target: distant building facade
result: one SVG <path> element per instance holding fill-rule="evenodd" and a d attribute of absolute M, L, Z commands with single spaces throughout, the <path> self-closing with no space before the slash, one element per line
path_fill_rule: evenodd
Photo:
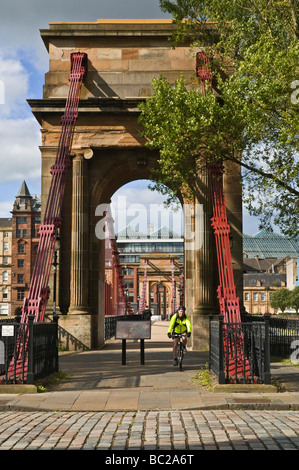
<path fill-rule="evenodd" d="M 0 318 L 6 317 L 11 315 L 11 289 L 12 255 L 12 218 L 0 218 Z"/>
<path fill-rule="evenodd" d="M 264 230 L 253 236 L 243 234 L 243 303 L 247 313 L 254 314 L 276 313 L 271 307 L 271 296 L 274 291 L 280 288 L 285 287 L 292 289 L 298 284 L 298 270 L 299 242 L 276 233 Z M 177 304 L 184 295 L 183 282 L 184 248 L 184 241 L 183 236 L 174 233 L 165 227 L 150 235 L 143 234 L 128 227 L 117 235 L 120 260 L 123 269 L 128 298 L 135 311 L 137 312 L 142 293 L 142 283 L 144 268 L 144 259 L 148 259 L 153 265 L 159 254 L 178 256 L 178 264 L 181 268 L 181 273 L 176 272 Z M 150 276 L 147 292 L 147 303 L 151 305 L 153 314 L 162 314 L 161 316 L 167 317 L 171 311 L 169 284 L 167 291 L 165 288 L 168 275 L 168 281 L 171 273 L 164 268 L 166 272 L 162 283 L 155 283 L 154 289 L 150 284 Z M 159 265 L 150 267 L 149 272 L 153 275 L 155 270 L 158 275 Z"/>
<path fill-rule="evenodd" d="M 149 234 L 144 234 L 135 230 L 130 226 L 117 234 L 117 242 L 119 253 L 120 262 L 123 268 L 127 296 L 131 306 L 136 313 L 140 308 L 140 303 L 144 300 L 151 310 L 153 315 L 158 315 L 163 319 L 169 318 L 172 312 L 174 303 L 177 306 L 183 298 L 183 280 L 184 246 L 183 236 L 176 233 L 166 227 L 160 229 Z M 143 294 L 145 267 L 145 260 L 147 260 L 148 266 L 146 272 L 146 278 L 145 297 L 143 300 Z M 172 273 L 173 273 L 175 286 L 175 295 L 173 295 Z M 175 296 L 175 303 L 172 302 Z"/>
<path fill-rule="evenodd" d="M 27 294 L 29 289 L 31 278 L 39 241 L 38 234 L 38 230 L 41 222 L 40 199 L 38 196 L 32 196 L 29 191 L 26 183 L 24 180 L 16 197 L 12 212 L 12 270 L 11 283 L 11 315 L 13 316 L 20 312 L 22 307 L 24 298 Z"/>
<path fill-rule="evenodd" d="M 280 288 L 286 287 L 292 290 L 298 281 L 298 269 L 299 245 L 298 240 L 290 239 L 279 234 L 264 230 L 253 236 L 243 234 L 243 301 L 246 312 L 252 314 L 262 314 L 267 313 L 274 314 L 275 310 L 271 308 L 271 296 L 274 291 Z"/>

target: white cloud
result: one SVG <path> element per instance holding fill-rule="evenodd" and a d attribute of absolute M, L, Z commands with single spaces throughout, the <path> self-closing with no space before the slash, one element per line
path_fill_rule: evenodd
<path fill-rule="evenodd" d="M 0 53 L 0 80 L 2 93 L 1 93 L 0 116 L 3 117 L 15 116 L 19 113 L 26 112 L 26 99 L 29 83 L 29 77 L 28 73 L 22 64 L 20 59 L 17 57 L 8 57 Z"/>
<path fill-rule="evenodd" d="M 40 135 L 39 126 L 34 118 L 13 120 L 9 119 L 0 119 L 0 162 L 1 166 L 0 179 L 0 183 L 17 180 L 21 181 L 24 179 L 40 177 L 41 172 L 40 167 L 40 152 L 38 147 L 40 144 Z"/>
<path fill-rule="evenodd" d="M 12 52 L 10 56 L 0 53 L 0 80 L 4 87 L 4 103 L 0 105 L 0 162 L 1 166 L 0 179 L 0 183 L 5 183 L 11 181 L 22 182 L 24 179 L 40 177 L 40 152 L 38 147 L 41 141 L 39 127 L 37 122 L 30 112 L 29 108 L 26 101 L 29 85 L 29 73 L 23 65 L 20 58 L 17 54 Z M 5 201 L 5 194 L 0 194 L 1 199 Z"/>
<path fill-rule="evenodd" d="M 115 232 L 125 229 L 129 225 L 138 230 L 144 233 L 148 232 L 149 225 L 151 225 L 154 231 L 165 226 L 179 233 L 183 233 L 183 223 L 182 210 L 174 211 L 164 207 L 163 202 L 167 199 L 156 191 L 152 191 L 147 188 L 149 181 L 144 180 L 140 181 L 136 181 L 124 186 L 117 191 L 112 198 L 112 211 L 115 222 Z"/>
<path fill-rule="evenodd" d="M 11 217 L 10 211 L 11 213 L 13 206 L 13 202 L 15 201 L 3 201 L 5 202 L 0 202 L 0 217 L 3 218 L 7 218 Z"/>

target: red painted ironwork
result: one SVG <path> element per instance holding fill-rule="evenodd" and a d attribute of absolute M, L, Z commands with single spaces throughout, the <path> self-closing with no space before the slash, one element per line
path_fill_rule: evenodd
<path fill-rule="evenodd" d="M 211 222 L 215 235 L 219 277 L 218 297 L 220 306 L 220 312 L 224 317 L 224 322 L 237 323 L 241 322 L 239 299 L 236 294 L 236 288 L 234 283 L 234 279 L 231 255 L 230 238 L 231 229 L 228 222 L 223 190 L 223 169 L 222 165 L 216 165 L 209 168 L 211 185 L 213 209 L 213 215 Z"/>
<path fill-rule="evenodd" d="M 211 222 L 214 232 L 216 244 L 219 278 L 218 297 L 220 308 L 220 312 L 224 317 L 223 328 L 224 326 L 224 351 L 228 368 L 228 380 L 235 381 L 237 377 L 243 378 L 250 375 L 249 361 L 244 357 L 244 341 L 242 331 L 239 327 L 241 323 L 241 319 L 239 299 L 236 293 L 236 288 L 234 279 L 230 245 L 231 241 L 230 234 L 231 234 L 230 227 L 228 222 L 223 189 L 223 166 L 219 164 L 209 168 L 212 195 L 213 215 Z M 230 341 L 226 325 L 231 324 L 230 333 L 234 327 L 234 336 L 233 341 Z"/>
<path fill-rule="evenodd" d="M 175 313 L 177 309 L 176 298 L 176 286 L 174 270 L 174 261 L 172 258 L 171 262 L 172 276 L 172 314 L 174 314 Z"/>
<path fill-rule="evenodd" d="M 49 289 L 48 284 L 56 239 L 58 230 L 61 225 L 61 212 L 66 180 L 66 175 L 71 165 L 71 161 L 70 154 L 72 146 L 75 124 L 77 119 L 81 85 L 87 69 L 87 55 L 83 53 L 73 53 L 71 56 L 71 72 L 69 76 L 69 81 L 70 85 L 64 113 L 61 119 L 61 131 L 56 156 L 56 160 L 50 171 L 52 177 L 44 217 L 43 223 L 40 227 L 39 232 L 40 237 L 36 259 L 32 275 L 28 296 L 24 301 L 22 316 L 22 322 L 26 322 L 27 315 L 32 314 L 35 316 L 35 322 L 43 321 L 46 305 L 49 295 Z"/>
<path fill-rule="evenodd" d="M 196 53 L 196 72 L 198 77 L 200 78 L 201 84 L 202 93 L 205 94 L 205 85 L 207 81 L 211 89 L 212 85 L 212 81 L 213 77 L 211 67 L 211 60 L 210 55 L 203 51 Z"/>
<path fill-rule="evenodd" d="M 228 222 L 224 195 L 223 186 L 223 167 L 222 162 L 214 165 L 210 165 L 208 169 L 210 177 L 211 192 L 212 196 L 213 216 L 211 220 L 211 224 L 213 228 L 215 237 L 219 277 L 218 297 L 220 308 L 220 312 L 224 318 L 223 324 L 224 328 L 224 352 L 228 369 L 229 380 L 236 380 L 231 378 L 240 376 L 244 377 L 250 375 L 248 360 L 244 357 L 243 336 L 240 327 L 241 319 L 239 298 L 236 294 L 236 288 L 234 280 L 230 242 L 231 229 Z M 197 74 L 200 79 L 202 92 L 205 96 L 206 82 L 212 87 L 212 81 L 213 77 L 211 67 L 211 60 L 208 54 L 201 52 L 197 54 L 196 68 Z M 232 326 L 236 325 L 235 330 L 237 341 L 231 342 L 226 332 L 226 326 L 228 323 Z"/>
<path fill-rule="evenodd" d="M 55 163 L 51 168 L 50 172 L 52 176 L 43 222 L 39 230 L 39 244 L 30 284 L 28 295 L 24 300 L 21 319 L 21 323 L 28 323 L 28 315 L 34 315 L 34 322 L 43 322 L 47 302 L 50 290 L 48 285 L 58 229 L 61 227 L 61 212 L 66 180 L 66 175 L 71 165 L 71 161 L 70 154 L 72 146 L 75 125 L 78 115 L 78 109 L 82 82 L 87 70 L 87 54 L 79 52 L 71 53 L 71 71 L 69 77 L 69 90 L 66 102 L 64 114 L 61 119 L 61 132 L 57 150 Z M 27 344 L 25 340 L 24 349 L 17 345 L 18 350 L 16 356 L 15 362 L 10 365 L 9 372 L 15 372 L 18 376 L 18 361 L 22 367 L 22 357 L 27 354 Z M 25 325 L 25 332 L 29 329 Z"/>
<path fill-rule="evenodd" d="M 146 296 L 147 280 L 147 276 L 148 260 L 146 259 L 144 263 L 144 275 L 143 282 L 142 295 L 140 301 L 139 309 L 139 313 L 142 314 L 145 308 L 146 304 Z"/>
<path fill-rule="evenodd" d="M 180 277 L 180 305 L 184 306 L 185 305 L 185 301 L 184 286 L 184 274 L 181 274 Z M 183 268 L 183 266 L 180 267 Z"/>
<path fill-rule="evenodd" d="M 116 297 L 114 300 L 115 305 L 113 310 L 115 315 L 122 315 L 126 314 L 130 315 L 134 314 L 134 312 L 130 302 L 129 302 L 125 292 L 126 287 L 124 279 L 123 269 L 121 265 L 119 255 L 119 251 L 117 245 L 117 238 L 114 231 L 114 222 L 113 218 L 111 214 L 111 210 L 110 205 L 107 205 L 106 220 L 106 239 L 108 240 L 109 244 L 108 250 L 110 250 L 109 257 L 111 256 L 112 265 L 113 273 L 113 282 L 115 283 L 116 293 Z"/>

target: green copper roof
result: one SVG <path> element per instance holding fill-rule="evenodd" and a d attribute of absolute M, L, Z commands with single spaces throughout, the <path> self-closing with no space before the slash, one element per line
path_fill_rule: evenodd
<path fill-rule="evenodd" d="M 299 258 L 299 240 L 291 239 L 279 234 L 265 230 L 263 230 L 252 236 L 243 233 L 243 250 L 248 256 L 250 258 L 257 256 L 260 258 L 280 258 L 284 257 L 288 255 L 292 258 Z"/>

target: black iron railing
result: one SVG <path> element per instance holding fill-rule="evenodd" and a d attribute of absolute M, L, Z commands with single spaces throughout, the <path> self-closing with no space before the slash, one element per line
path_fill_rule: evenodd
<path fill-rule="evenodd" d="M 234 323 L 223 323 L 223 316 L 219 315 L 220 316 L 210 317 L 210 359 L 209 361 L 210 369 L 218 378 L 220 384 L 229 383 L 259 383 L 270 384 L 271 380 L 270 369 L 270 353 L 269 320 L 268 316 L 264 316 L 264 322 Z"/>
<path fill-rule="evenodd" d="M 297 354 L 299 342 L 299 318 L 292 318 L 278 316 L 269 315 L 269 330 L 270 352 L 271 356 L 274 356 L 285 359 L 290 359 L 293 353 L 294 355 L 294 359 L 299 360 L 299 353 Z M 250 315 L 249 314 L 242 316 L 242 321 L 247 323 L 252 322 L 264 322 L 265 316 L 263 315 Z"/>
<path fill-rule="evenodd" d="M 27 324 L 16 321 L 1 323 L 0 328 L 0 384 L 32 384 L 37 380 L 52 374 L 58 371 L 58 337 L 57 333 L 58 327 L 58 317 L 54 318 L 53 322 L 34 322 L 34 316 L 29 316 Z M 27 347 L 24 346 L 27 341 Z"/>

